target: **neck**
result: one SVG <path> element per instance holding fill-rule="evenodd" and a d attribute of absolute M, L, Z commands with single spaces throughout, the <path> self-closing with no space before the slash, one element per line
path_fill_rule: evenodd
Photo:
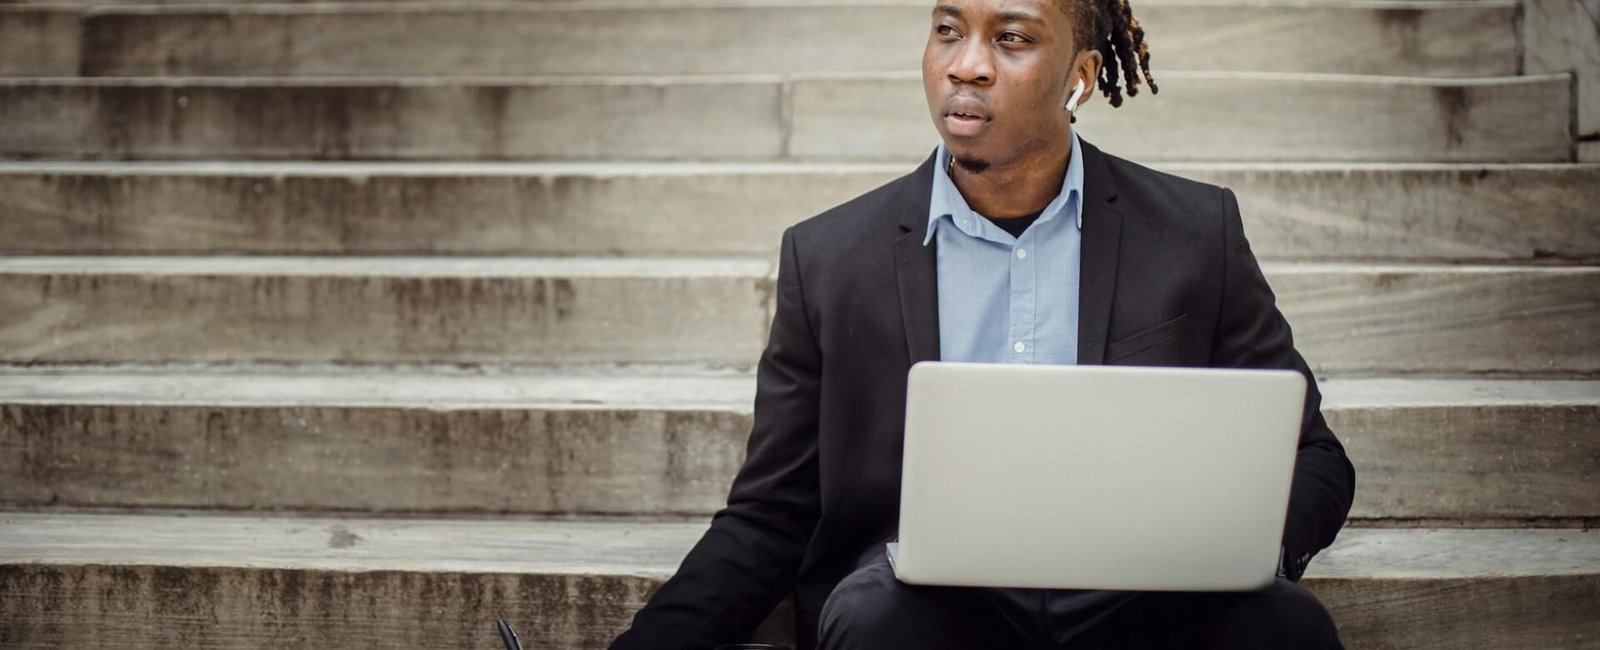
<path fill-rule="evenodd" d="M 1059 194 L 1071 156 L 1071 131 L 1066 138 L 1055 139 L 1050 146 L 1017 160 L 995 165 L 978 174 L 967 171 L 959 165 L 952 165 L 949 172 L 954 183 L 969 206 L 980 214 L 996 218 L 1007 218 L 1028 215 L 1041 211 Z"/>

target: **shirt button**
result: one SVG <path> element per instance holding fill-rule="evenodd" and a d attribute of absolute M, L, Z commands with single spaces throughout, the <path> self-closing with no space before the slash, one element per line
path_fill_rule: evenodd
<path fill-rule="evenodd" d="M 1016 252 L 1016 257 L 1020 260 L 1026 259 L 1027 253 L 1025 249 L 1018 248 Z"/>
<path fill-rule="evenodd" d="M 1016 353 L 1020 354 L 1024 352 L 1026 348 L 1025 343 L 1019 341 L 1014 344 L 1013 348 Z"/>

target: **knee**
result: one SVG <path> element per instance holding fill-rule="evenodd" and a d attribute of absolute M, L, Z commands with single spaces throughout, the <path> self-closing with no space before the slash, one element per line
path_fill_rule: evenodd
<path fill-rule="evenodd" d="M 1218 640 L 1217 647 L 1238 648 L 1341 648 L 1336 625 L 1324 605 L 1309 591 L 1295 583 L 1280 579 L 1272 587 L 1236 600 L 1222 612 L 1217 623 Z"/>
<path fill-rule="evenodd" d="M 848 575 L 833 589 L 820 612 L 819 635 L 821 639 L 839 638 L 843 635 L 855 636 L 865 631 L 886 629 L 894 626 L 900 618 L 897 605 L 901 601 L 893 596 L 901 587 L 888 565 L 883 563 L 873 563 L 858 569 Z"/>

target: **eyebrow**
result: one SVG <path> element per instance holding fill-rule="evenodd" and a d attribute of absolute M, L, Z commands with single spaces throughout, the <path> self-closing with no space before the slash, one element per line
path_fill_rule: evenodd
<path fill-rule="evenodd" d="M 996 18 L 1002 22 L 1025 22 L 1038 23 L 1043 22 L 1041 18 L 1035 14 L 1029 12 L 1014 10 L 1007 10 L 997 13 Z M 934 7 L 934 14 L 946 14 L 959 19 L 964 15 L 960 8 L 951 5 L 941 4 Z"/>
<path fill-rule="evenodd" d="M 1032 22 L 1036 23 L 1043 22 L 1039 16 L 1028 12 L 1013 10 L 1005 10 L 996 15 L 1001 22 Z"/>

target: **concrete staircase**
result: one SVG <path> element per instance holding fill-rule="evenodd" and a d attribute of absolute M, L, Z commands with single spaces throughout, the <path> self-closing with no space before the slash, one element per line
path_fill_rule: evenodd
<path fill-rule="evenodd" d="M 699 537 L 744 456 L 756 361 L 770 317 L 775 250 L 781 228 L 905 172 L 936 143 L 915 74 L 929 8 L 920 2 L 857 0 L 549 0 L 537 2 L 0 5 L 0 509 L 0 648 L 497 647 L 493 618 L 512 619 L 530 648 L 603 648 Z M 1324 411 L 1359 469 L 1352 524 L 1305 578 L 1331 608 L 1351 648 L 1600 648 L 1600 479 L 1600 164 L 1575 163 L 1575 87 L 1569 74 L 1523 75 L 1522 5 L 1503 0 L 1149 0 L 1135 9 L 1149 32 L 1161 94 L 1084 110 L 1080 133 L 1110 152 L 1237 190 L 1251 240 L 1327 396 Z M 789 611 L 780 606 L 760 635 L 788 639 Z"/>

